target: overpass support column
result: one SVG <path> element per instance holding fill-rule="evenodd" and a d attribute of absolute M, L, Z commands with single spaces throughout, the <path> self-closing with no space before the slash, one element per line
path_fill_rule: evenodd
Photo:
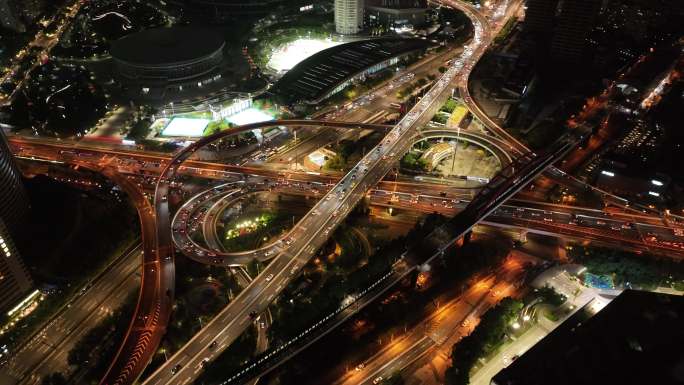
<path fill-rule="evenodd" d="M 263 144 L 264 140 L 264 129 L 262 128 L 257 128 L 259 129 L 252 130 L 256 138 L 259 145 Z"/>

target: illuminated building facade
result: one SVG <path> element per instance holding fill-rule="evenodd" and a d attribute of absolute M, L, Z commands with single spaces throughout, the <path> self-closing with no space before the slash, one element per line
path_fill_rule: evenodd
<path fill-rule="evenodd" d="M 363 0 L 335 0 L 335 13 L 334 17 L 335 21 L 336 32 L 344 35 L 360 33 L 363 25 L 364 9 Z"/>
<path fill-rule="evenodd" d="M 26 269 L 12 240 L 8 230 L 1 218 L 0 220 L 0 311 L 3 313 L 8 313 L 19 304 L 26 295 L 33 287 L 33 283 Z M 7 314 L 11 317 L 14 314 Z"/>

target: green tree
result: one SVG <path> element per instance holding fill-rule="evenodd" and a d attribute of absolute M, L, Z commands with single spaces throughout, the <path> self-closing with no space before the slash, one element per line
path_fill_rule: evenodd
<path fill-rule="evenodd" d="M 343 157 L 339 155 L 335 155 L 334 157 L 328 158 L 324 166 L 326 169 L 335 170 L 343 170 L 346 163 Z"/>
<path fill-rule="evenodd" d="M 132 126 L 127 136 L 128 139 L 137 140 L 145 139 L 150 131 L 150 127 L 152 123 L 150 119 L 140 119 Z"/>
<path fill-rule="evenodd" d="M 421 158 L 418 154 L 412 152 L 408 152 L 400 161 L 401 167 L 406 169 L 418 171 L 423 171 L 427 170 L 428 165 L 426 160 Z"/>
<path fill-rule="evenodd" d="M 559 294 L 553 287 L 547 285 L 537 290 L 537 294 L 542 298 L 544 302 L 556 307 L 564 303 L 566 299 L 563 295 Z"/>
<path fill-rule="evenodd" d="M 451 354 L 452 362 L 452 366 L 448 368 L 445 374 L 445 383 L 451 385 L 464 385 L 469 383 L 469 375 L 470 371 L 478 359 L 491 353 L 501 344 L 504 338 L 507 327 L 518 315 L 523 306 L 522 302 L 511 298 L 505 298 L 498 304 L 486 312 L 481 318 L 480 322 L 476 328 L 472 333 L 453 345 Z"/>
<path fill-rule="evenodd" d="M 453 99 L 449 98 L 441 109 L 441 111 L 445 111 L 446 112 L 451 113 L 455 110 L 458 105 L 458 102 Z"/>
<path fill-rule="evenodd" d="M 446 124 L 448 120 L 449 116 L 445 114 L 438 113 L 433 116 L 432 121 L 442 124 Z"/>

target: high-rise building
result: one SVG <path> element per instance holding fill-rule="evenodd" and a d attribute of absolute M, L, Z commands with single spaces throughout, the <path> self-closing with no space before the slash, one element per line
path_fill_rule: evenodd
<path fill-rule="evenodd" d="M 33 287 L 33 283 L 29 274 L 21 259 L 9 233 L 8 229 L 0 217 L 0 312 L 7 314 L 12 318 L 12 310 L 21 305 L 22 300 Z"/>
<path fill-rule="evenodd" d="M 426 15 L 428 8 L 426 0 L 367 0 L 365 4 L 365 9 L 366 15 L 372 24 L 382 24 L 391 26 L 395 24 L 411 24 L 412 26 L 423 25 L 426 21 Z"/>
<path fill-rule="evenodd" d="M 527 0 L 524 23 L 524 28 L 525 32 L 535 35 L 546 36 L 551 36 L 554 25 L 554 20 L 558 6 L 558 0 Z"/>
<path fill-rule="evenodd" d="M 642 291 L 626 290 L 605 306 L 605 299 L 598 296 L 580 309 L 491 379 L 490 385 L 568 385 L 591 384 L 616 385 L 639 384 L 682 384 L 682 362 L 681 345 L 684 341 L 682 326 L 684 322 L 684 297 L 676 295 Z"/>
<path fill-rule="evenodd" d="M 15 306 L 20 300 L 31 288 L 33 284 L 29 275 L 12 240 L 12 236 L 16 236 L 25 226 L 29 213 L 29 201 L 21 179 L 21 175 L 15 163 L 6 140 L 4 133 L 0 128 L 0 311 L 4 312 Z"/>
<path fill-rule="evenodd" d="M 363 25 L 364 9 L 363 0 L 335 0 L 335 24 L 337 33 L 346 35 L 349 34 L 355 34 L 361 31 Z"/>
<path fill-rule="evenodd" d="M 572 65 L 579 64 L 585 56 L 588 45 L 587 39 L 591 31 L 594 26 L 602 4 L 602 0 L 562 0 L 560 3 L 560 8 L 551 44 L 551 58 L 558 63 L 566 65 Z"/>
<path fill-rule="evenodd" d="M 21 179 L 21 175 L 15 163 L 7 143 L 4 133 L 0 129 L 0 216 L 8 228 L 10 233 L 15 236 L 19 232 L 26 222 L 29 214 L 29 201 Z"/>

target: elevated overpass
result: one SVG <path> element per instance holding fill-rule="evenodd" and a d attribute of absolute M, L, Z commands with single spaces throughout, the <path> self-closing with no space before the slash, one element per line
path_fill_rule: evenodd
<path fill-rule="evenodd" d="M 581 137 L 567 136 L 558 141 L 548 153 L 538 156 L 528 154 L 516 159 L 493 178 L 463 210 L 443 225 L 436 229 L 416 245 L 408 249 L 402 256 L 402 269 L 393 269 L 380 279 L 385 289 L 399 281 L 417 267 L 445 254 L 446 250 L 454 247 L 459 239 L 466 235 L 476 225 L 527 184 L 543 172 L 546 168 L 560 159 L 580 141 Z M 273 352 L 245 365 L 241 371 L 228 378 L 223 384 L 241 383 L 269 372 L 301 349 L 296 339 L 278 347 Z M 330 329 L 322 329 L 314 338 L 301 336 L 306 346 L 327 333 Z M 351 311 L 343 305 L 337 314 L 330 314 L 330 318 L 339 318 L 338 313 Z M 330 320 L 324 319 L 302 334 L 304 334 Z M 330 325 L 334 327 L 342 323 L 339 319 Z M 294 349 L 294 354 L 288 351 Z M 372 293 L 379 294 L 371 290 Z"/>
<path fill-rule="evenodd" d="M 473 42 L 463 50 L 462 61 L 457 61 L 436 81 L 434 86 L 386 136 L 381 143 L 368 153 L 354 169 L 344 176 L 308 214 L 303 217 L 290 233 L 284 249 L 280 253 L 248 287 L 215 318 L 195 335 L 189 342 L 146 380 L 145 384 L 178 384 L 190 381 L 196 376 L 197 369 L 206 360 L 211 360 L 240 335 L 250 321 L 251 315 L 261 313 L 327 239 L 327 234 L 338 225 L 360 199 L 364 197 L 368 189 L 377 184 L 410 147 L 412 138 L 420 127 L 426 124 L 451 94 L 453 82 L 475 51 L 480 48 L 482 30 L 476 26 Z M 213 141 L 234 133 L 228 130 L 213 136 L 202 139 L 175 156 L 162 172 L 155 198 L 157 202 L 170 193 L 170 182 L 174 180 L 178 167 L 200 148 Z M 204 342 L 213 337 L 219 346 L 211 351 Z M 168 211 L 157 214 L 168 216 Z M 171 368 L 179 369 L 172 373 Z"/>
<path fill-rule="evenodd" d="M 464 51 L 463 57 L 454 63 L 428 93 L 388 135 L 382 144 L 368 154 L 357 168 L 343 177 L 328 194 L 332 199 L 324 199 L 313 209 L 321 215 L 307 214 L 293 230 L 290 243 L 258 277 L 217 317 L 147 380 L 146 384 L 177 384 L 191 382 L 205 358 L 212 359 L 232 342 L 251 321 L 251 314 L 263 311 L 327 237 L 322 230 L 335 228 L 368 189 L 375 185 L 407 149 L 417 128 L 426 122 L 449 94 L 453 83 L 464 69 L 467 75 L 484 52 L 492 37 L 479 16 L 472 8 L 454 1 L 444 2 L 462 10 L 475 21 L 475 40 Z M 248 125 L 202 139 L 164 164 L 155 195 L 156 221 L 156 234 L 152 234 L 154 248 L 146 252 L 145 268 L 153 279 L 141 287 L 141 296 L 134 318 L 121 348 L 101 384 L 129 384 L 135 382 L 155 351 L 169 317 L 168 308 L 172 295 L 173 278 L 168 279 L 169 272 L 173 277 L 173 253 L 171 245 L 171 228 L 169 195 L 171 191 L 170 185 L 180 168 L 204 161 L 190 158 L 199 148 L 222 137 L 261 127 L 257 125 Z M 480 193 L 463 212 L 442 228 L 438 229 L 407 257 L 419 261 L 429 254 L 428 262 L 439 255 L 483 218 L 492 213 L 497 207 L 569 150 L 576 142 L 567 137 L 552 153 L 538 156 L 520 151 L 521 157 L 492 180 L 491 185 Z M 346 127 L 360 125 L 340 122 L 316 122 L 315 126 Z M 205 342 L 213 337 L 220 347 L 214 352 L 209 352 Z M 363 175 L 355 185 L 351 175 Z M 301 125 L 308 125 L 306 120 L 294 120 Z M 180 368 L 174 375 L 170 369 L 174 367 Z"/>

